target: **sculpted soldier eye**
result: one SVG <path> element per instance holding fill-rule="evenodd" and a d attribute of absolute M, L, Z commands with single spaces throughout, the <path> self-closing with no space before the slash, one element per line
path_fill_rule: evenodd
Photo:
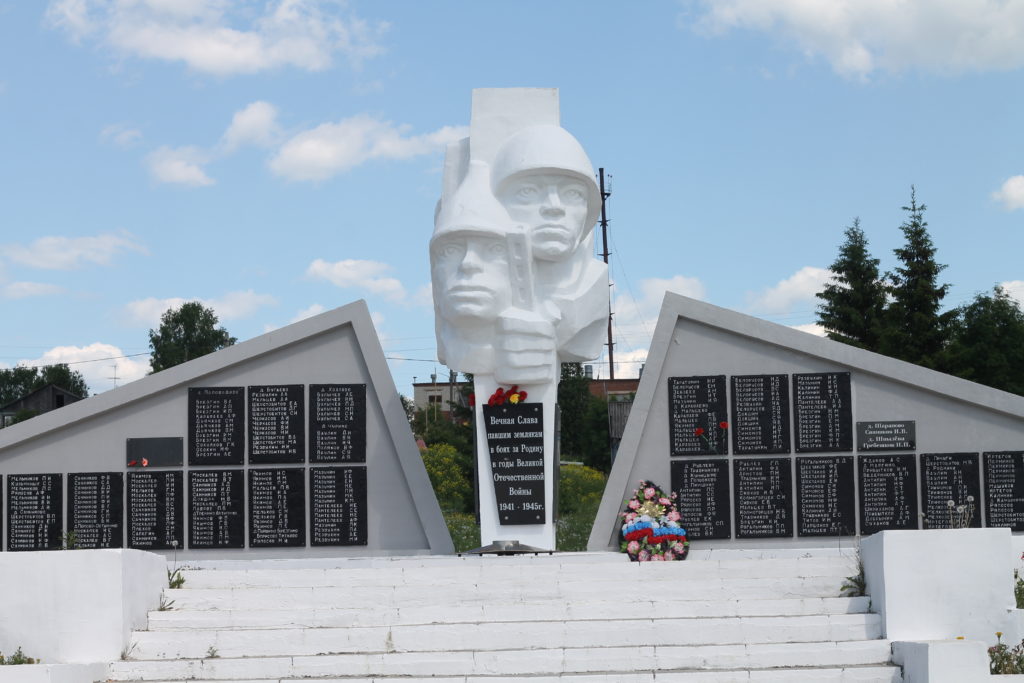
<path fill-rule="evenodd" d="M 448 242 L 440 245 L 437 249 L 437 255 L 442 258 L 452 258 L 461 256 L 464 251 L 464 247 L 460 244 L 456 242 Z"/>
<path fill-rule="evenodd" d="M 532 185 L 524 185 L 518 189 L 515 195 L 516 198 L 521 201 L 527 201 L 535 199 L 539 193 L 537 187 Z"/>
<path fill-rule="evenodd" d="M 579 203 L 585 201 L 586 198 L 584 192 L 579 187 L 569 187 L 561 192 L 564 201 L 575 203 Z"/>
<path fill-rule="evenodd" d="M 506 251 L 506 245 L 500 242 L 495 242 L 488 247 L 488 254 L 492 256 L 501 256 L 505 255 Z"/>

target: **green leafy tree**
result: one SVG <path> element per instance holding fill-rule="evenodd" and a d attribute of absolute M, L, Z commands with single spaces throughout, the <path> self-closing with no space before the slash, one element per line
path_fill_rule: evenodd
<path fill-rule="evenodd" d="M 1024 313 L 1017 301 L 997 285 L 991 294 L 977 294 L 973 301 L 955 310 L 955 317 L 950 327 L 950 342 L 944 356 L 944 370 L 963 378 L 1024 396 Z"/>
<path fill-rule="evenodd" d="M 237 341 L 222 327 L 217 327 L 218 319 L 213 310 L 205 307 L 200 302 L 186 302 L 176 309 L 169 309 L 161 316 L 161 323 L 158 329 L 149 331 L 149 339 L 151 350 L 151 372 L 155 373 L 232 345 Z"/>
<path fill-rule="evenodd" d="M 67 364 L 56 364 L 38 368 L 34 367 L 18 366 L 12 368 L 0 369 L 0 405 L 6 405 L 25 396 L 34 391 L 47 385 L 52 384 L 83 398 L 89 396 L 89 389 L 81 373 L 70 369 Z"/>
<path fill-rule="evenodd" d="M 444 512 L 465 512 L 472 508 L 473 497 L 473 489 L 471 481 L 466 477 L 457 450 L 449 444 L 437 443 L 427 448 L 422 454 L 423 461 L 440 506 Z"/>
<path fill-rule="evenodd" d="M 579 461 L 590 467 L 607 472 L 611 464 L 608 425 L 608 412 L 606 402 L 590 393 L 590 380 L 584 375 L 581 363 L 563 363 L 561 367 L 561 377 L 558 388 L 558 400 L 560 416 L 560 456 L 562 460 Z"/>
<path fill-rule="evenodd" d="M 901 263 L 894 271 L 887 274 L 888 283 L 887 292 L 891 300 L 886 310 L 879 350 L 887 355 L 931 368 L 938 367 L 948 334 L 948 325 L 953 316 L 952 312 L 940 313 L 941 303 L 949 288 L 949 284 L 939 284 L 939 275 L 946 266 L 938 263 L 935 258 L 936 253 L 924 219 L 925 205 L 916 203 L 916 193 L 912 187 L 910 206 L 901 207 L 910 214 L 901 227 L 905 240 L 904 246 L 893 251 Z"/>
<path fill-rule="evenodd" d="M 816 296 L 823 301 L 818 307 L 817 323 L 826 330 L 830 339 L 874 351 L 878 350 L 885 302 L 885 288 L 879 274 L 879 259 L 872 258 L 868 250 L 868 241 L 864 232 L 861 228 L 859 218 L 855 218 L 852 225 L 845 229 L 845 240 L 840 248 L 838 257 L 830 268 L 833 274 L 831 281 Z"/>

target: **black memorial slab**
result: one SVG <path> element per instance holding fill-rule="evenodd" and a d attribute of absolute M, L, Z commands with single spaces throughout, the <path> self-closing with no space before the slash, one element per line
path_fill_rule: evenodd
<path fill-rule="evenodd" d="M 1024 451 L 1002 451 L 983 453 L 984 470 L 985 508 L 985 519 L 987 527 L 1007 527 L 1014 531 L 1024 531 Z"/>
<path fill-rule="evenodd" d="M 897 530 L 918 529 L 917 478 L 916 456 L 912 454 L 859 457 L 859 481 L 860 532 L 863 537 L 884 530 Z"/>
<path fill-rule="evenodd" d="M 797 536 L 852 536 L 856 533 L 854 463 L 853 456 L 834 456 L 830 457 L 796 457 L 797 471 L 796 483 L 797 517 Z"/>
<path fill-rule="evenodd" d="M 132 471 L 128 473 L 128 547 L 145 550 L 183 548 L 183 477 L 181 471 L 159 471 Z"/>
<path fill-rule="evenodd" d="M 367 468 L 360 466 L 347 467 L 310 467 L 310 504 L 311 546 L 341 546 L 368 545 L 367 528 Z"/>
<path fill-rule="evenodd" d="M 76 546 L 82 549 L 122 548 L 124 544 L 124 474 L 120 472 L 91 473 L 69 473 L 68 481 L 67 530 L 73 534 Z"/>
<path fill-rule="evenodd" d="M 980 491 L 980 473 L 978 453 L 929 453 L 921 455 L 921 490 L 922 510 L 930 528 L 949 528 L 958 526 L 957 518 L 960 513 L 957 508 L 962 505 L 974 510 L 965 511 L 969 519 L 969 527 L 981 527 Z M 949 501 L 954 502 L 951 507 Z"/>
<path fill-rule="evenodd" d="M 792 466 L 790 458 L 738 458 L 733 460 L 734 492 L 734 511 L 736 522 L 736 538 L 754 538 L 791 537 L 793 533 L 792 514 Z"/>
<path fill-rule="evenodd" d="M 895 451 L 911 451 L 916 450 L 916 421 L 905 421 L 857 422 L 857 451 L 862 452 Z"/>
<path fill-rule="evenodd" d="M 144 438 L 127 438 L 126 443 L 126 461 L 127 467 L 179 467 L 183 465 L 183 437 L 146 437 Z"/>
<path fill-rule="evenodd" d="M 853 452 L 851 381 L 849 372 L 833 372 L 829 373 L 806 373 L 793 375 L 794 426 L 796 452 Z"/>
<path fill-rule="evenodd" d="M 17 551 L 57 550 L 61 548 L 63 501 L 63 476 L 57 473 L 41 474 L 12 474 L 7 476 L 7 551 Z"/>
<path fill-rule="evenodd" d="M 248 448 L 250 464 L 274 464 L 303 463 L 305 459 L 305 440 L 304 385 L 258 385 L 248 387 Z"/>
<path fill-rule="evenodd" d="M 309 424 L 310 444 L 310 463 L 366 463 L 366 384 L 311 384 L 309 388 L 310 396 Z"/>
<path fill-rule="evenodd" d="M 301 468 L 280 468 L 276 469 L 248 469 L 249 511 L 249 548 L 306 546 L 305 506 L 305 470 Z"/>
<path fill-rule="evenodd" d="M 240 387 L 190 387 L 188 391 L 189 466 L 226 465 L 243 465 L 244 435 L 244 389 Z"/>
<path fill-rule="evenodd" d="M 720 428 L 720 423 L 727 421 L 726 400 L 726 384 L 724 375 L 669 377 L 668 384 L 670 447 L 670 456 L 727 454 L 726 431 Z"/>
<path fill-rule="evenodd" d="M 740 455 L 765 454 L 787 454 L 791 452 L 788 382 L 788 376 L 784 374 L 767 375 L 743 375 L 731 377 L 732 392 L 731 401 L 732 412 L 730 424 L 732 435 L 733 453 Z"/>
<path fill-rule="evenodd" d="M 544 462 L 543 405 L 539 403 L 507 403 L 502 405 L 482 406 L 499 520 L 501 525 L 544 524 L 546 519 Z"/>
<path fill-rule="evenodd" d="M 671 490 L 677 494 L 676 505 L 681 517 L 680 523 L 686 531 L 689 540 L 708 539 L 727 539 L 731 537 L 731 512 L 729 494 L 729 478 L 728 463 L 725 459 L 709 460 L 697 460 L 686 459 L 671 461 Z"/>
<path fill-rule="evenodd" d="M 244 475 L 242 469 L 222 469 L 218 470 L 189 470 L 189 548 L 244 548 Z"/>

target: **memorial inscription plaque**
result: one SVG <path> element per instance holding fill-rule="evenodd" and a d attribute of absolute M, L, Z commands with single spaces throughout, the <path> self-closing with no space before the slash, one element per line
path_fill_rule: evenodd
<path fill-rule="evenodd" d="M 955 528 L 954 517 L 959 514 L 957 507 L 962 505 L 973 508 L 973 512 L 968 514 L 970 527 L 981 527 L 980 500 L 980 473 L 977 453 L 929 453 L 921 455 L 922 510 L 928 522 L 929 528 Z M 953 501 L 953 507 L 948 506 L 949 501 Z"/>
<path fill-rule="evenodd" d="M 544 480 L 543 406 L 539 403 L 507 404 L 483 407 L 485 429 L 500 525 L 543 524 L 546 519 Z"/>
<path fill-rule="evenodd" d="M 214 387 L 202 388 L 190 387 L 188 391 L 189 466 L 227 465 L 243 465 L 244 429 L 244 396 L 242 387 Z"/>
<path fill-rule="evenodd" d="M 220 470 L 189 470 L 189 548 L 244 548 L 244 475 L 242 469 L 224 469 Z"/>
<path fill-rule="evenodd" d="M 1024 451 L 1002 451 L 983 453 L 986 502 L 986 526 L 991 527 L 1007 527 L 1014 531 L 1024 531 Z"/>
<path fill-rule="evenodd" d="M 249 491 L 249 548 L 306 546 L 305 506 L 305 470 L 301 468 L 282 468 L 278 469 L 248 469 Z"/>
<path fill-rule="evenodd" d="M 124 474 L 119 472 L 100 473 L 69 473 L 68 481 L 67 530 L 74 533 L 77 547 L 83 549 L 122 548 L 124 544 L 124 505 Z"/>
<path fill-rule="evenodd" d="M 147 437 L 145 438 L 127 438 L 126 443 L 126 461 L 127 467 L 179 467 L 183 465 L 183 439 L 179 437 Z"/>
<path fill-rule="evenodd" d="M 831 457 L 797 457 L 797 536 L 852 536 L 856 533 L 854 465 L 853 456 L 835 456 Z"/>
<path fill-rule="evenodd" d="M 686 459 L 671 461 L 671 490 L 677 494 L 676 505 L 681 517 L 680 523 L 690 539 L 731 539 L 731 525 L 728 463 L 725 459 L 709 460 L 696 460 Z"/>
<path fill-rule="evenodd" d="M 859 456 L 859 471 L 860 532 L 863 537 L 884 530 L 897 530 L 918 529 L 917 478 L 916 457 L 912 454 L 882 456 Z"/>
<path fill-rule="evenodd" d="M 304 386 L 300 384 L 290 385 L 261 385 L 248 387 L 248 448 L 250 464 L 272 464 L 303 463 L 305 459 L 305 439 Z"/>
<path fill-rule="evenodd" d="M 367 467 L 356 466 L 352 467 L 310 467 L 310 502 L 311 546 L 340 546 L 367 545 Z"/>
<path fill-rule="evenodd" d="M 737 538 L 791 537 L 793 533 L 792 516 L 792 467 L 790 458 L 738 458 L 733 460 L 734 474 L 734 502 Z"/>
<path fill-rule="evenodd" d="M 704 376 L 670 377 L 668 383 L 670 442 L 670 456 L 727 454 L 727 444 L 719 423 L 727 421 L 726 402 L 726 384 L 724 375 Z M 704 430 L 700 436 L 696 433 L 698 429 Z"/>
<path fill-rule="evenodd" d="M 309 426 L 310 442 L 310 463 L 366 463 L 366 384 L 311 384 L 309 388 L 310 396 Z"/>
<path fill-rule="evenodd" d="M 130 548 L 149 550 L 183 548 L 183 479 L 181 471 L 134 471 L 128 473 L 128 544 Z"/>
<path fill-rule="evenodd" d="M 788 378 L 786 374 L 732 376 L 732 418 L 730 423 L 734 454 L 742 455 L 761 454 L 789 454 L 791 449 L 789 409 Z"/>
<path fill-rule="evenodd" d="M 911 451 L 916 450 L 916 421 L 885 421 L 883 422 L 857 422 L 857 450 L 861 452 L 892 451 Z"/>
<path fill-rule="evenodd" d="M 853 452 L 851 381 L 849 371 L 848 372 L 793 374 L 794 418 L 797 452 Z"/>
<path fill-rule="evenodd" d="M 12 474 L 7 476 L 7 551 L 29 551 L 61 549 L 63 494 L 63 479 L 61 473 L 41 474 Z"/>

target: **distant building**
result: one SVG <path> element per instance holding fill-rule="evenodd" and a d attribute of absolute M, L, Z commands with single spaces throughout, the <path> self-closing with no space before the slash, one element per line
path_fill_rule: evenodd
<path fill-rule="evenodd" d="M 6 427 L 13 423 L 16 415 L 25 411 L 29 411 L 34 415 L 41 414 L 81 400 L 81 397 L 51 383 L 40 388 L 0 408 L 0 426 Z"/>

